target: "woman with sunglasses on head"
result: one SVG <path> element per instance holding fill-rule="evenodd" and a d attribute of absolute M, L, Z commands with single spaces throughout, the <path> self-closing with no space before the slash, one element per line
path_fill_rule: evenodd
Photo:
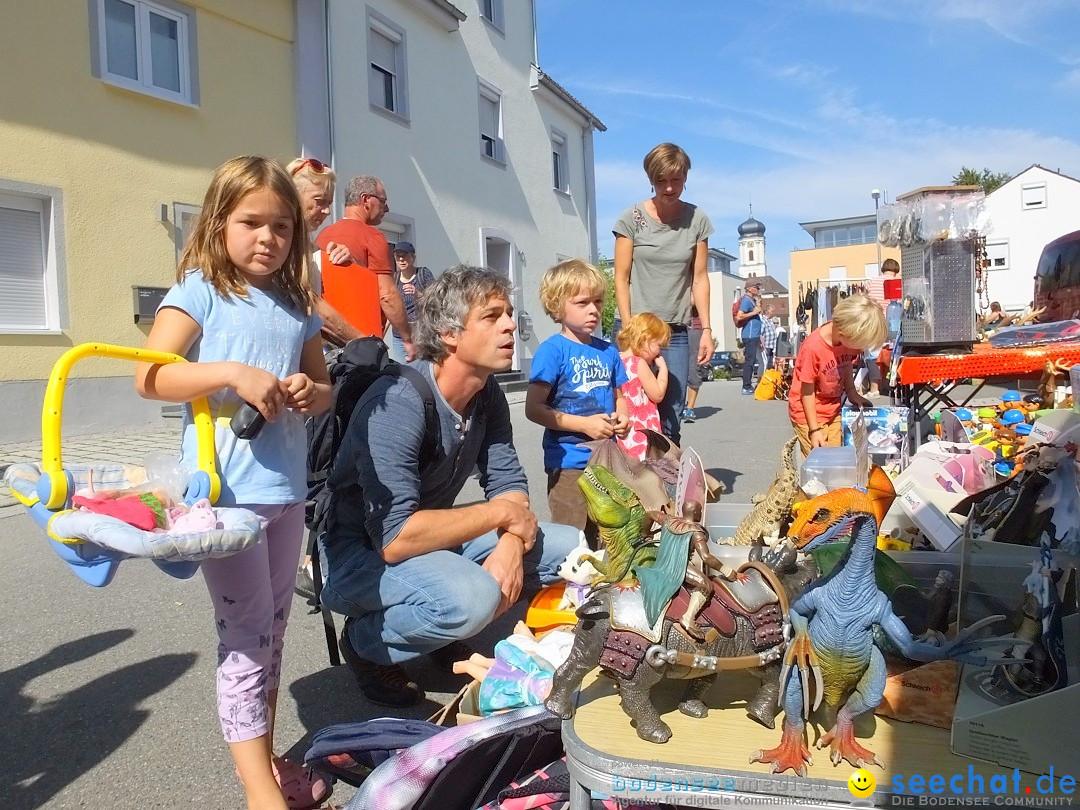
<path fill-rule="evenodd" d="M 350 340 L 361 337 L 362 333 L 350 324 L 322 295 L 321 264 L 320 250 L 314 245 L 315 235 L 329 214 L 334 200 L 336 175 L 330 167 L 315 158 L 297 158 L 289 163 L 287 168 L 300 195 L 303 215 L 315 255 L 310 265 L 310 284 L 317 297 L 316 309 L 323 322 L 323 336 L 332 343 L 343 345 Z M 329 261 L 336 265 L 347 265 L 353 262 L 353 258 L 347 246 L 337 243 L 329 243 L 325 252 Z"/>
<path fill-rule="evenodd" d="M 315 158 L 297 158 L 289 163 L 286 167 L 299 193 L 302 213 L 314 256 L 309 263 L 309 284 L 316 297 L 315 310 L 323 321 L 322 334 L 327 341 L 339 345 L 364 335 L 352 325 L 323 296 L 321 269 L 322 251 L 314 243 L 315 235 L 329 214 L 333 203 L 336 175 L 330 167 Z M 310 542 L 296 575 L 295 592 L 304 599 L 315 600 Z M 347 246 L 339 243 L 329 243 L 325 252 L 329 261 L 336 265 L 352 264 L 353 258 Z"/>

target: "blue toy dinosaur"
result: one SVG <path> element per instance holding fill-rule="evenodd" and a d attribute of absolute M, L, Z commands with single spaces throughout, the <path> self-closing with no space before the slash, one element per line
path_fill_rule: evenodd
<path fill-rule="evenodd" d="M 872 763 L 884 767 L 877 755 L 854 741 L 854 721 L 859 715 L 875 709 L 882 699 L 886 678 L 885 659 L 873 642 L 873 626 L 877 624 L 907 658 L 923 662 L 948 658 L 979 665 L 987 663 L 988 655 L 976 652 L 979 646 L 1006 641 L 1002 639 L 971 640 L 975 631 L 1004 617 L 993 616 L 975 623 L 942 647 L 915 641 L 901 619 L 893 611 L 889 600 L 875 583 L 874 561 L 879 519 L 872 498 L 858 488 L 832 491 L 802 504 L 787 539 L 802 551 L 810 551 L 851 531 L 851 546 L 832 573 L 812 584 L 791 606 L 790 617 L 794 635 L 788 647 L 780 680 L 780 701 L 785 713 L 781 744 L 773 749 L 756 751 L 749 760 L 771 763 L 775 773 L 790 768 L 802 777 L 812 760 L 805 738 L 806 717 L 824 701 L 830 713 L 835 712 L 835 725 L 818 740 L 817 747 L 830 746 L 833 765 L 845 759 L 856 768 Z M 811 708 L 811 690 L 816 694 Z"/>

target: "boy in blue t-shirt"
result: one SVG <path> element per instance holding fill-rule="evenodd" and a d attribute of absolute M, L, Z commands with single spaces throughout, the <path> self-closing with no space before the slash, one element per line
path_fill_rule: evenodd
<path fill-rule="evenodd" d="M 628 380 L 624 365 L 615 346 L 592 335 L 601 320 L 607 280 L 599 270 L 584 261 L 575 259 L 562 262 L 546 272 L 540 283 L 539 296 L 546 313 L 563 328 L 539 346 L 533 358 L 525 408 L 526 418 L 546 428 L 543 439 L 544 459 L 551 521 L 585 530 L 588 518 L 584 496 L 577 483 L 592 453 L 585 441 L 625 437 L 631 428 L 627 408 L 620 389 Z"/>

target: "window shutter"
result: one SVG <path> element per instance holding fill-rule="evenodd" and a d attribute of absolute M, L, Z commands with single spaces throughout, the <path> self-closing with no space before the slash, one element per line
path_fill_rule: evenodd
<path fill-rule="evenodd" d="M 0 207 L 0 327 L 24 329 L 43 329 L 48 327 L 45 291 L 45 266 L 41 207 L 38 203 L 38 211 Z"/>
<path fill-rule="evenodd" d="M 379 31 L 371 29 L 369 39 L 370 61 L 384 70 L 392 74 L 397 75 L 396 61 L 397 43 Z"/>
<path fill-rule="evenodd" d="M 497 102 L 485 96 L 480 96 L 480 112 L 481 134 L 496 140 L 498 133 L 498 106 Z"/>

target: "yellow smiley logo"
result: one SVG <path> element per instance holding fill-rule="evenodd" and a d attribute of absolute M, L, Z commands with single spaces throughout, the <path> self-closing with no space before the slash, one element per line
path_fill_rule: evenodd
<path fill-rule="evenodd" d="M 862 768 L 852 773 L 848 780 L 848 789 L 853 796 L 860 798 L 864 798 L 872 794 L 876 788 L 876 780 L 873 774 L 867 770 Z"/>

